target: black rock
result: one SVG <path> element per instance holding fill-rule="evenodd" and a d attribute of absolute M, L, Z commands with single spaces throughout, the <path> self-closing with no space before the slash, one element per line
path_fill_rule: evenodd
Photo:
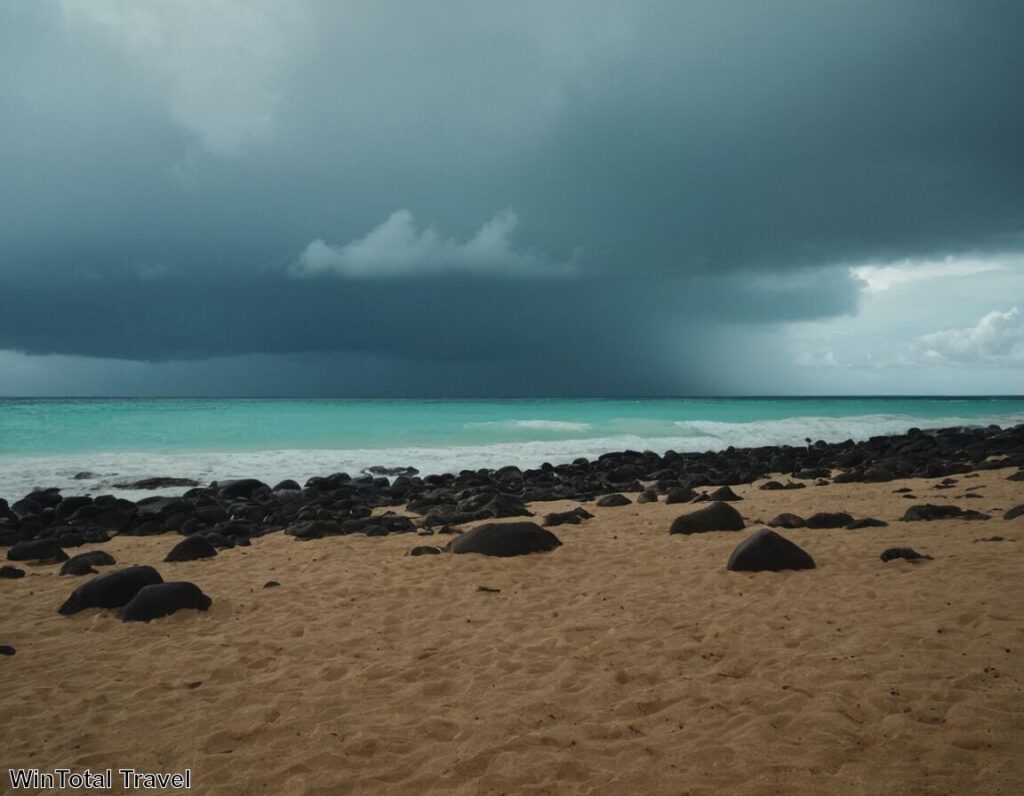
<path fill-rule="evenodd" d="M 888 548 L 880 555 L 880 559 L 884 562 L 899 558 L 910 560 L 932 560 L 932 556 L 923 555 L 911 548 L 907 547 Z"/>
<path fill-rule="evenodd" d="M 806 521 L 798 515 L 791 513 L 781 513 L 766 523 L 771 527 L 781 527 L 789 529 L 802 528 L 806 526 Z"/>
<path fill-rule="evenodd" d="M 271 580 L 266 582 L 263 586 L 263 588 L 271 588 L 278 587 L 281 585 L 279 581 Z"/>
<path fill-rule="evenodd" d="M 595 504 L 599 507 L 617 507 L 631 504 L 633 501 L 620 493 L 613 493 L 600 497 Z"/>
<path fill-rule="evenodd" d="M 676 487 L 668 490 L 665 500 L 665 504 L 677 504 L 690 502 L 697 495 L 691 487 Z"/>
<path fill-rule="evenodd" d="M 853 522 L 853 518 L 850 514 L 843 512 L 837 512 L 833 513 L 825 512 L 819 512 L 807 518 L 806 523 L 806 528 L 817 529 L 827 529 L 845 527 Z"/>
<path fill-rule="evenodd" d="M 460 554 L 469 553 L 478 553 L 491 556 L 508 557 L 552 550 L 563 544 L 554 534 L 533 522 L 513 522 L 511 523 L 491 523 L 482 525 L 452 540 L 449 547 L 452 553 Z"/>
<path fill-rule="evenodd" d="M 138 490 L 151 490 L 175 487 L 195 487 L 199 485 L 199 482 L 189 478 L 167 477 L 151 477 L 129 482 L 119 482 L 112 485 L 117 489 Z"/>
<path fill-rule="evenodd" d="M 1003 520 L 1010 520 L 1024 515 L 1024 503 L 1006 511 L 1003 516 Z"/>
<path fill-rule="evenodd" d="M 57 522 L 65 522 L 74 515 L 81 509 L 91 507 L 93 502 L 91 497 L 77 496 L 71 496 L 63 499 L 55 508 L 54 516 Z M 82 519 L 90 519 L 83 515 Z M 99 513 L 103 509 L 97 509 Z"/>
<path fill-rule="evenodd" d="M 882 520 L 870 517 L 858 519 L 846 526 L 847 528 L 851 530 L 874 527 L 887 527 L 888 523 Z"/>
<path fill-rule="evenodd" d="M 91 607 L 106 608 L 121 607 L 130 601 L 140 589 L 149 585 L 162 583 L 163 579 L 155 569 L 149 566 L 135 566 L 99 576 L 77 587 L 58 611 L 63 615 L 70 615 Z"/>
<path fill-rule="evenodd" d="M 743 500 L 743 498 L 735 493 L 729 486 L 722 486 L 709 494 L 709 499 L 716 501 L 726 501 L 730 502 Z"/>
<path fill-rule="evenodd" d="M 64 563 L 60 571 L 60 575 L 83 575 L 96 573 L 94 566 L 108 566 L 116 564 L 115 558 L 107 552 L 98 550 L 78 554 L 72 557 Z"/>
<path fill-rule="evenodd" d="M 563 512 L 556 512 L 547 514 L 544 519 L 543 526 L 552 527 L 565 524 L 580 524 L 582 520 L 592 518 L 592 514 L 581 507 L 575 509 Z"/>
<path fill-rule="evenodd" d="M 498 518 L 521 516 L 533 516 L 533 514 L 520 499 L 510 495 L 502 494 L 496 494 L 479 509 L 480 515 Z M 465 510 L 460 502 L 458 509 Z"/>
<path fill-rule="evenodd" d="M 0 645 L 0 655 L 7 656 L 12 656 L 16 654 L 16 650 L 13 646 L 7 645 Z"/>
<path fill-rule="evenodd" d="M 38 561 L 51 562 L 66 561 L 69 557 L 54 539 L 37 539 L 36 540 L 22 541 L 15 544 L 7 552 L 7 560 L 14 561 Z"/>
<path fill-rule="evenodd" d="M 799 546 L 773 531 L 765 528 L 757 531 L 739 544 L 734 550 L 729 559 L 727 569 L 731 571 L 773 571 L 811 569 L 816 567 L 813 558 Z"/>
<path fill-rule="evenodd" d="M 1008 476 L 1006 480 L 1016 482 L 1020 481 L 1024 481 L 1024 470 L 1021 470 Z"/>
<path fill-rule="evenodd" d="M 0 567 L 0 579 L 17 579 L 25 577 L 25 572 L 19 568 L 5 565 Z"/>
<path fill-rule="evenodd" d="M 638 504 L 645 503 L 658 502 L 658 495 L 655 489 L 647 489 L 638 496 L 636 501 Z"/>
<path fill-rule="evenodd" d="M 736 509 L 726 503 L 716 501 L 706 507 L 694 512 L 679 517 L 671 524 L 669 534 L 689 534 L 713 531 L 735 531 L 742 530 L 745 526 L 741 515 Z"/>
<path fill-rule="evenodd" d="M 269 486 L 262 482 L 256 479 L 240 479 L 216 484 L 218 487 L 218 496 L 224 498 L 251 498 L 255 493 L 270 491 Z"/>
<path fill-rule="evenodd" d="M 170 615 L 182 609 L 191 609 L 207 611 L 212 603 L 212 599 L 205 594 L 194 583 L 178 581 L 161 583 L 144 586 L 118 611 L 118 617 L 123 621 L 141 621 L 146 622 Z"/>
<path fill-rule="evenodd" d="M 171 549 L 165 558 L 164 562 L 181 562 L 213 557 L 218 554 L 213 545 L 204 537 L 200 535 L 192 535 L 182 540 Z"/>
<path fill-rule="evenodd" d="M 362 472 L 366 474 L 381 476 L 402 476 L 411 477 L 419 474 L 419 470 L 414 467 L 394 467 L 372 466 L 364 469 Z"/>
<path fill-rule="evenodd" d="M 285 534 L 294 536 L 298 540 L 306 540 L 319 539 L 329 535 L 339 535 L 343 533 L 341 525 L 337 522 L 325 520 L 311 520 L 309 521 L 297 523 L 286 529 Z"/>
<path fill-rule="evenodd" d="M 436 555 L 444 552 L 441 548 L 433 546 L 416 546 L 411 549 L 408 554 L 410 556 Z"/>
<path fill-rule="evenodd" d="M 235 537 L 229 537 L 217 532 L 206 532 L 204 537 L 208 544 L 217 549 L 229 549 L 236 546 Z"/>
<path fill-rule="evenodd" d="M 990 518 L 989 516 L 973 510 L 963 510 L 956 506 L 950 505 L 939 505 L 926 504 L 911 506 L 904 514 L 903 521 L 928 521 L 942 519 L 952 519 L 981 520 Z"/>

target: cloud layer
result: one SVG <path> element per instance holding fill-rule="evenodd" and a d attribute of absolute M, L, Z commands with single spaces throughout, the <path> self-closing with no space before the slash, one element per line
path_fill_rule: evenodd
<path fill-rule="evenodd" d="M 928 1 L 730 4 L 709 0 L 524 0 L 515 4 L 452 0 L 431 4 L 201 0 L 141 5 L 127 0 L 15 0 L 0 5 L 0 174 L 0 350 L 147 362 L 267 356 L 267 368 L 308 385 L 280 359 L 308 354 L 397 363 L 372 379 L 356 367 L 338 390 L 406 391 L 409 362 L 447 362 L 432 388 L 478 393 L 565 391 L 772 392 L 788 388 L 787 360 L 764 342 L 793 324 L 854 317 L 867 298 L 917 287 L 922 308 L 931 307 L 943 279 L 1000 280 L 1024 245 L 1024 105 L 1019 101 L 1024 7 L 1016 4 L 937 5 Z M 1010 294 L 944 306 L 903 333 L 901 345 L 946 325 L 965 329 L 994 307 L 1024 306 L 1024 295 Z M 198 366 L 174 371 L 199 393 L 210 374 Z M 18 392 L 15 368 L 0 375 L 0 391 Z M 879 338 L 883 318 L 861 333 Z"/>

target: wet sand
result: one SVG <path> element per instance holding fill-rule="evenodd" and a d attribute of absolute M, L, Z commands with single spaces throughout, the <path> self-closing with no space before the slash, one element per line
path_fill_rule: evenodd
<path fill-rule="evenodd" d="M 200 562 L 161 563 L 179 536 L 119 537 L 99 547 L 113 553 L 119 565 L 153 564 L 167 580 L 192 580 L 215 600 L 208 614 L 186 611 L 150 624 L 124 624 L 107 610 L 60 617 L 55 610 L 82 578 L 58 577 L 59 565 L 29 566 L 27 578 L 0 582 L 0 643 L 15 646 L 16 656 L 0 658 L 0 790 L 8 792 L 7 767 L 192 771 L 193 794 L 465 793 L 470 794 L 1020 794 L 1024 788 L 1024 517 L 1005 522 L 1001 512 L 1024 501 L 1024 483 L 1005 481 L 1010 470 L 994 470 L 935 491 L 936 479 L 822 486 L 782 492 L 734 486 L 748 531 L 669 536 L 671 519 L 701 506 L 648 504 L 589 509 L 595 519 L 553 529 L 565 545 L 550 553 L 505 560 L 472 555 L 405 556 L 414 545 L 447 542 L 446 536 L 333 537 L 304 543 L 277 533 Z M 780 531 L 813 555 L 819 568 L 801 573 L 726 573 L 728 555 L 742 538 L 779 512 L 841 511 L 888 520 L 890 528 Z M 907 506 L 928 501 L 993 513 L 989 521 L 899 522 Z M 935 560 L 880 562 L 883 548 L 908 544 Z M 539 515 L 580 505 L 562 501 L 532 505 Z M 892 493 L 911 486 L 917 501 Z M 963 498 L 968 486 L 983 497 Z"/>

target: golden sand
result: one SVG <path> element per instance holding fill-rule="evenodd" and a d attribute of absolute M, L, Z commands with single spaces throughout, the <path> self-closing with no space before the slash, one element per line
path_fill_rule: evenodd
<path fill-rule="evenodd" d="M 0 786 L 10 767 L 192 771 L 193 794 L 479 793 L 484 794 L 1024 794 L 1024 517 L 1004 522 L 1001 511 L 1024 501 L 1024 484 L 1005 481 L 1004 469 L 961 480 L 952 490 L 934 490 L 934 481 L 822 486 L 783 492 L 734 487 L 746 500 L 735 504 L 752 528 L 780 512 L 844 511 L 891 521 L 887 529 L 781 531 L 816 558 L 816 571 L 730 574 L 724 564 L 746 532 L 669 536 L 670 520 L 699 506 L 648 504 L 592 510 L 594 520 L 554 529 L 565 544 L 554 552 L 513 559 L 453 555 L 406 557 L 417 536 L 337 537 L 303 543 L 278 533 L 202 562 L 161 563 L 178 536 L 116 538 L 104 546 L 123 564 L 153 564 L 167 580 L 192 580 L 215 600 L 208 614 L 186 611 L 150 624 L 121 623 L 111 611 L 90 610 L 65 618 L 55 610 L 82 578 L 57 577 L 58 565 L 28 567 L 27 578 L 0 582 L 0 643 L 17 647 L 17 655 L 0 659 Z M 990 521 L 899 522 L 909 504 L 942 501 L 995 514 Z M 881 563 L 882 549 L 909 544 L 935 561 Z M 573 508 L 576 502 L 534 504 L 537 513 Z M 901 486 L 914 488 L 918 501 L 892 493 Z M 976 487 L 982 499 L 962 498 L 967 486 Z"/>

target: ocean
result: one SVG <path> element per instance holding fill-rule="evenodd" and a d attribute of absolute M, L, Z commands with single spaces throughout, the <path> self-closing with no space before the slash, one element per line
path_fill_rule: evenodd
<path fill-rule="evenodd" d="M 804 444 L 805 438 L 839 441 L 903 432 L 910 428 L 1024 423 L 1024 397 L 922 398 L 739 398 L 468 400 L 217 399 L 0 399 L 0 497 L 17 498 L 36 487 L 57 486 L 67 494 L 120 494 L 137 498 L 150 493 L 117 489 L 113 484 L 153 476 L 187 477 L 202 482 L 252 476 L 272 484 L 287 477 L 298 480 L 339 471 L 355 474 L 369 466 L 414 466 L 424 474 L 509 465 L 534 466 L 624 449 L 694 451 L 776 444 Z"/>

